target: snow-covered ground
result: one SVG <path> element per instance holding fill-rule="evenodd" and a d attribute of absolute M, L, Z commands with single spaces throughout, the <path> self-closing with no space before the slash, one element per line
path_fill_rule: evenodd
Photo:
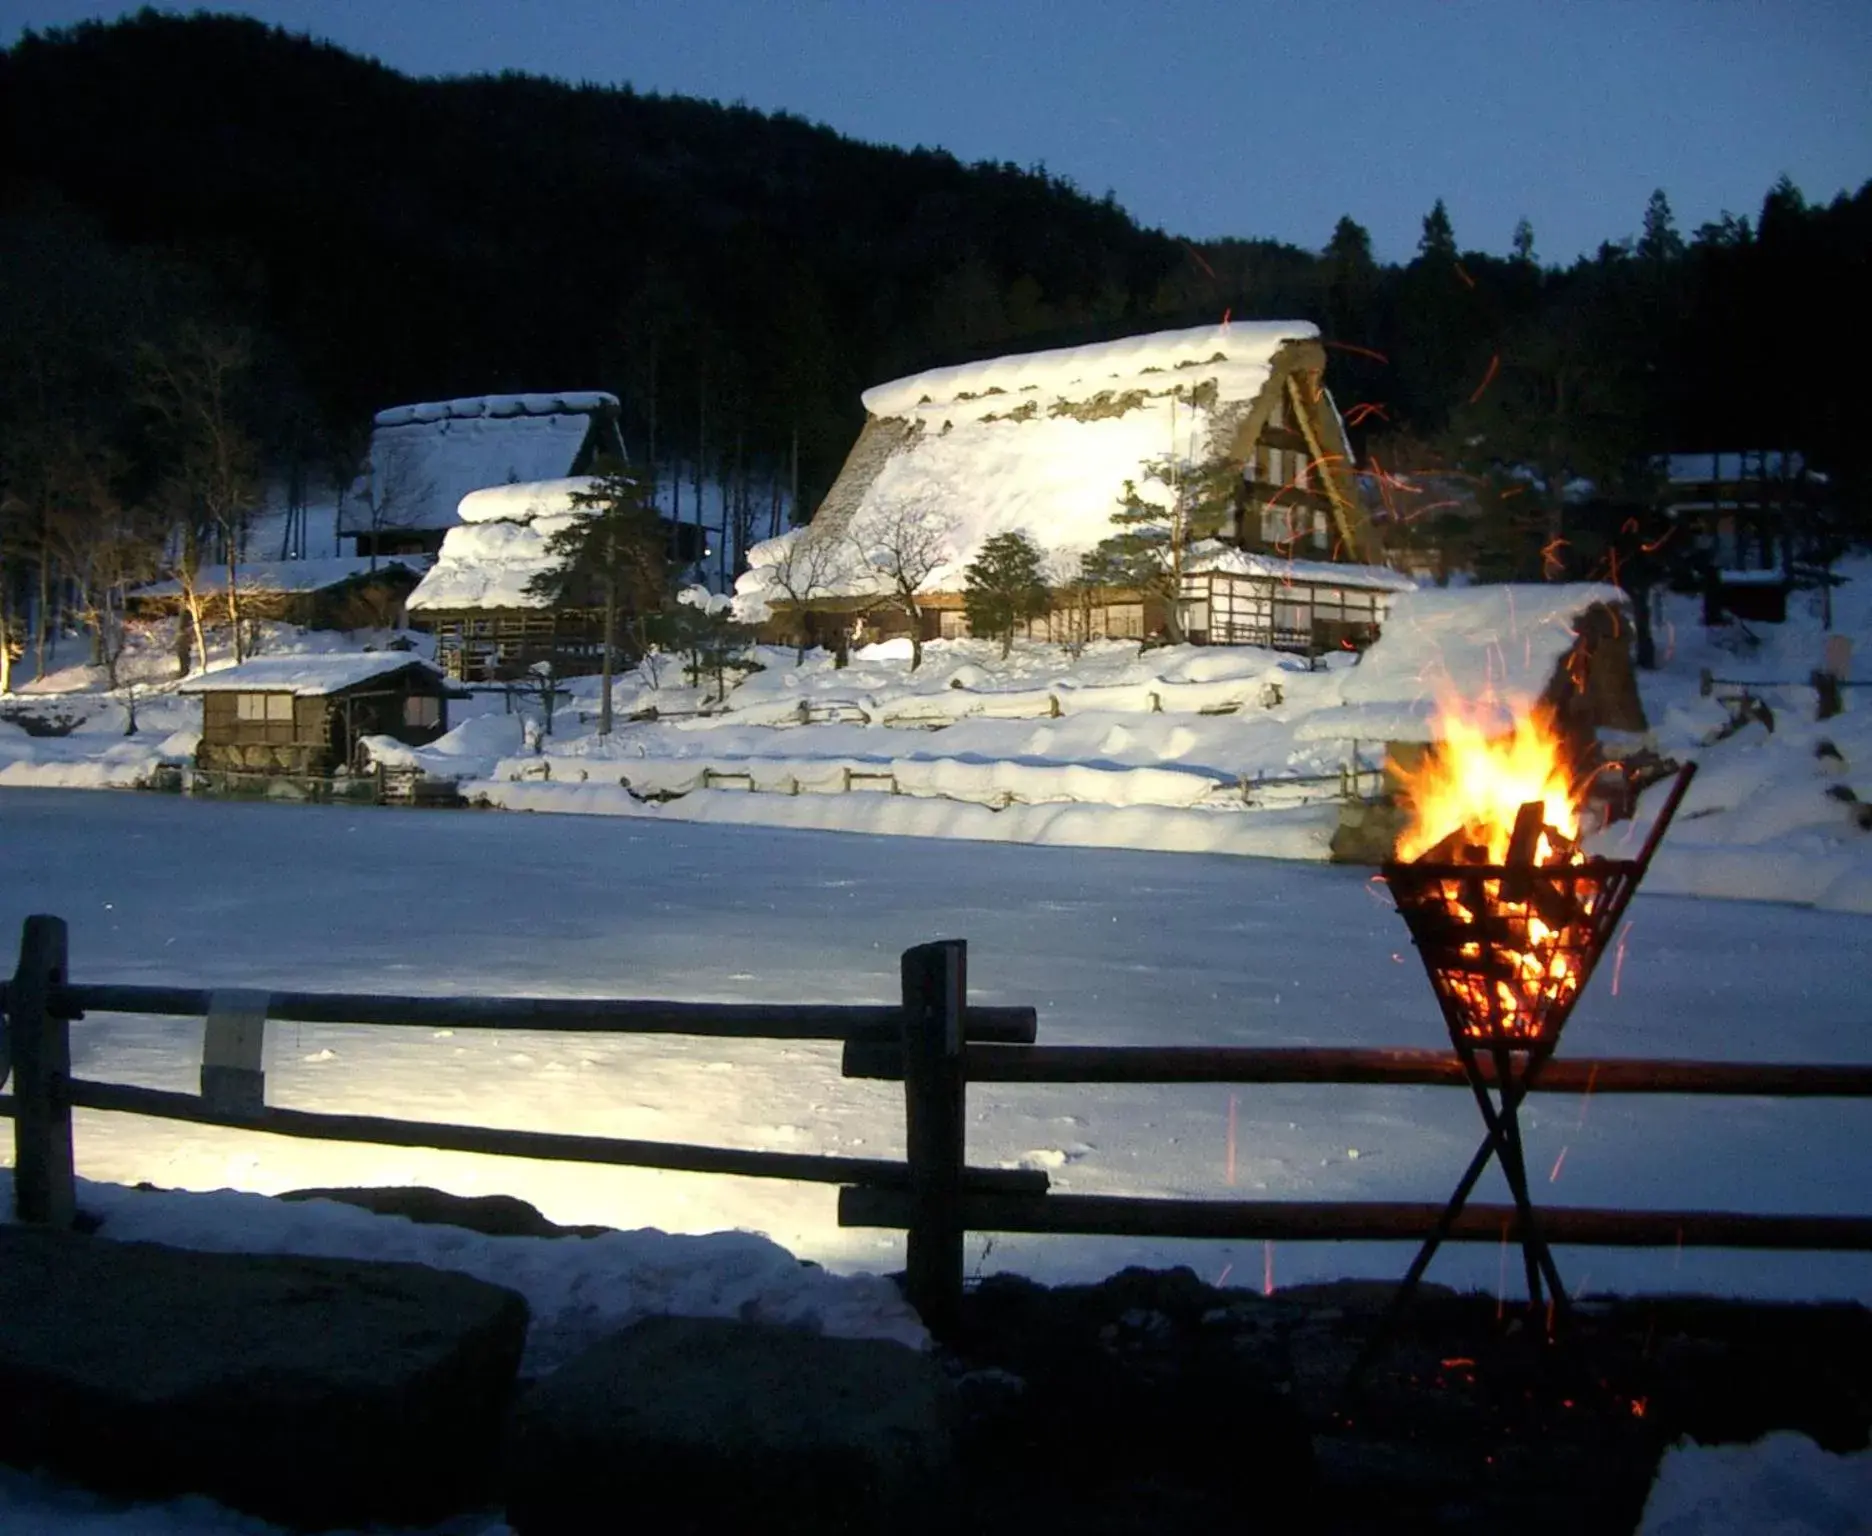
<path fill-rule="evenodd" d="M 596 737 L 597 679 L 570 679 L 544 748 L 498 696 L 454 704 L 450 734 L 420 751 L 377 738 L 379 757 L 458 782 L 472 800 L 509 809 L 1066 846 L 1098 846 L 1325 859 L 1344 791 L 1370 792 L 1386 739 L 1421 736 L 1436 693 L 1515 698 L 1538 692 L 1569 639 L 1563 612 L 1605 590 L 1534 588 L 1418 592 L 1401 597 L 1384 639 L 1360 661 L 1338 654 L 1318 664 L 1254 648 L 1158 647 L 1103 641 L 1075 658 L 1056 645 L 1020 644 L 1007 659 L 983 641 L 933 642 L 913 673 L 904 641 L 869 648 L 840 670 L 826 654 L 762 647 L 722 700 L 689 682 L 673 656 L 623 675 L 615 693 L 618 729 Z M 1795 595 L 1788 624 L 1758 627 L 1759 645 L 1700 627 L 1696 599 L 1667 598 L 1657 624 L 1663 666 L 1639 677 L 1655 748 L 1670 756 L 1697 758 L 1703 769 L 1650 878 L 1651 890 L 1871 911 L 1872 700 L 1849 687 L 1844 714 L 1818 723 L 1807 678 L 1825 651 L 1816 593 Z M 192 752 L 199 706 L 176 697 L 161 644 L 133 657 L 139 731 L 126 737 L 124 701 L 102 696 L 94 669 L 69 665 L 26 687 L 18 706 L 79 720 L 70 736 L 30 737 L 0 716 L 0 786 L 129 787 Z M 1855 644 L 1854 679 L 1863 681 L 1872 641 L 1872 559 L 1843 562 L 1832 631 Z M 1746 683 L 1774 714 L 1723 737 L 1733 683 L 1700 693 L 1702 672 Z M 273 627 L 267 655 L 383 643 Z M 1624 826 L 1602 846 L 1619 847 L 1634 829 Z"/>

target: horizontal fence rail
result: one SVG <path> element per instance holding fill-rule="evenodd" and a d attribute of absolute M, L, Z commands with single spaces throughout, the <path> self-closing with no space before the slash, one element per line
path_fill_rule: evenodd
<path fill-rule="evenodd" d="M 354 993 L 281 991 L 265 994 L 267 1020 L 301 1023 L 579 1033 L 633 1033 L 828 1041 L 895 1040 L 901 1032 L 902 1008 L 896 1005 L 701 1003 L 584 998 L 399 996 Z M 212 1009 L 215 989 L 135 985 L 54 985 L 47 990 L 47 1005 L 55 1017 L 75 1022 L 91 1011 L 205 1018 Z M 1036 1039 L 1037 1016 L 1033 1007 L 970 1006 L 965 1011 L 964 1027 L 971 1040 L 1023 1043 Z M 0 982 L 0 1012 L 7 1008 L 8 985 Z"/>
<path fill-rule="evenodd" d="M 759 1150 L 478 1126 L 264 1106 L 251 1111 L 219 1109 L 195 1094 L 74 1078 L 65 1084 L 62 1099 L 67 1107 L 132 1113 L 184 1122 L 300 1138 L 418 1148 L 545 1160 L 838 1184 L 865 1182 L 887 1187 L 908 1184 L 908 1164 L 882 1159 Z M 962 1186 L 986 1191 L 1044 1193 L 1046 1176 L 1028 1170 L 964 1169 Z M 0 1095 L 0 1115 L 14 1114 L 16 1098 Z"/>
<path fill-rule="evenodd" d="M 1036 1197 L 965 1190 L 960 1202 L 967 1229 L 1004 1233 L 1289 1241 L 1421 1241 L 1445 1209 L 1439 1202 L 1257 1202 L 1049 1193 Z M 1543 1238 L 1557 1244 L 1622 1247 L 1704 1246 L 1766 1250 L 1872 1250 L 1872 1218 L 1685 1211 L 1629 1211 L 1542 1206 L 1538 1224 Z M 890 1189 L 848 1188 L 840 1191 L 839 1214 L 841 1225 L 903 1229 L 911 1212 L 907 1195 Z M 1468 1205 L 1457 1217 L 1449 1240 L 1518 1243 L 1523 1233 L 1514 1205 Z"/>
<path fill-rule="evenodd" d="M 963 1069 L 969 1082 L 1053 1084 L 1317 1084 L 1463 1087 L 1467 1082 L 1462 1064 L 1454 1054 L 1424 1049 L 1326 1048 L 1091 1047 L 976 1044 L 972 1039 L 962 1050 Z M 1872 1097 L 1872 1064 L 1844 1066 L 1629 1058 L 1555 1058 L 1530 1087 L 1534 1092 L 1812 1097 Z M 842 1057 L 847 1077 L 890 1081 L 903 1080 L 902 1050 L 895 1042 L 865 1040 L 848 1043 Z M 1493 1063 L 1479 1059 L 1484 1078 L 1493 1083 Z"/>

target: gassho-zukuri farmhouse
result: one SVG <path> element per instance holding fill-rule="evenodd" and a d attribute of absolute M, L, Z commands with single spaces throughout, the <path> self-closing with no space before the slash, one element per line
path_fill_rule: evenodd
<path fill-rule="evenodd" d="M 1084 555 L 1120 530 L 1111 520 L 1128 493 L 1168 506 L 1178 479 L 1228 466 L 1240 475 L 1220 535 L 1191 545 L 1179 563 L 1177 630 L 1197 643 L 1252 644 L 1308 653 L 1370 642 L 1385 617 L 1391 594 L 1413 588 L 1412 579 L 1384 566 L 1380 540 L 1353 486 L 1351 453 L 1341 418 L 1323 383 L 1325 351 L 1309 322 L 1271 321 L 1192 328 L 930 370 L 865 391 L 866 424 L 811 524 L 754 546 L 736 591 L 738 612 L 780 639 L 879 641 L 908 633 L 909 616 L 889 604 L 883 552 L 911 520 L 937 532 L 941 551 L 918 596 L 923 640 L 966 636 L 965 572 L 989 538 L 1022 532 L 1044 552 L 1057 603 L 1021 632 L 1036 640 L 1147 638 L 1170 630 L 1167 593 L 1106 586 L 1065 596 Z"/>

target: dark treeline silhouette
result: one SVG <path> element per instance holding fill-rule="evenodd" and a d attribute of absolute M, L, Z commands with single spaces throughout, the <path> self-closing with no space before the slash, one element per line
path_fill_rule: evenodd
<path fill-rule="evenodd" d="M 153 361 L 211 336 L 240 336 L 240 422 L 266 472 L 328 489 L 355 467 L 372 410 L 394 403 L 500 391 L 601 387 L 620 394 L 633 458 L 726 478 L 752 464 L 814 506 L 852 440 L 864 385 L 944 362 L 1237 316 L 1313 318 L 1332 346 L 1331 383 L 1359 444 L 1393 465 L 1530 466 L 1549 484 L 1584 475 L 1612 487 L 1661 449 L 1794 449 L 1864 497 L 1850 426 L 1864 416 L 1867 371 L 1851 348 L 1867 323 L 1872 184 L 1820 207 L 1783 180 L 1752 219 L 1727 216 L 1686 236 L 1657 193 L 1636 236 L 1563 267 L 1542 265 L 1525 220 L 1506 258 L 1466 249 L 1439 202 L 1408 264 L 1377 262 L 1366 230 L 1343 218 L 1319 254 L 1265 240 L 1182 241 L 1043 171 L 861 144 L 792 116 L 518 75 L 423 80 L 242 17 L 145 13 L 22 39 L 0 59 L 0 425 L 17 512 L 24 462 L 55 439 L 109 456 L 119 498 L 134 501 L 174 475 L 151 385 Z"/>

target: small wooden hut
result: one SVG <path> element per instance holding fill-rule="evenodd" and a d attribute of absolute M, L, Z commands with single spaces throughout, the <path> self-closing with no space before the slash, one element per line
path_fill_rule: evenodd
<path fill-rule="evenodd" d="M 367 735 L 386 735 L 411 745 L 425 745 L 447 732 L 447 690 L 442 674 L 433 664 L 400 651 L 355 654 L 265 657 L 185 682 L 177 691 L 203 697 L 203 729 L 195 760 L 200 769 L 288 777 L 325 776 L 352 765 L 358 740 Z"/>

